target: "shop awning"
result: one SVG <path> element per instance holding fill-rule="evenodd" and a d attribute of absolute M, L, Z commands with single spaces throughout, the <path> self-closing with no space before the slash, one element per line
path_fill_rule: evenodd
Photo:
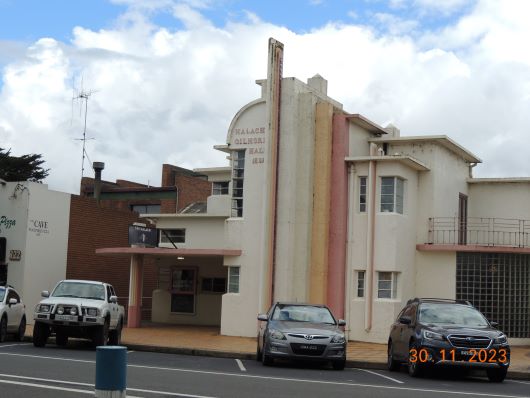
<path fill-rule="evenodd" d="M 97 255 L 112 256 L 118 256 L 125 257 L 137 254 L 140 254 L 150 256 L 172 256 L 176 257 L 181 256 L 193 257 L 206 256 L 239 256 L 242 254 L 242 250 L 236 249 L 186 249 L 164 248 L 129 247 L 117 247 L 113 248 L 100 248 L 95 251 Z"/>

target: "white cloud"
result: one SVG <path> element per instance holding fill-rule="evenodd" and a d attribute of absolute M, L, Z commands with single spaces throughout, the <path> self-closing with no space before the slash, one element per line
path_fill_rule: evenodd
<path fill-rule="evenodd" d="M 52 188 L 76 192 L 79 185 L 81 153 L 80 137 L 83 125 L 77 109 L 71 117 L 72 78 L 83 76 L 85 89 L 99 90 L 89 98 L 87 135 L 96 139 L 87 143 L 91 161 L 105 161 L 104 179 L 123 178 L 156 185 L 160 180 L 161 163 L 168 162 L 191 168 L 226 165 L 225 155 L 212 149 L 212 145 L 224 143 L 229 122 L 239 108 L 259 95 L 260 89 L 253 80 L 266 77 L 267 38 L 274 37 L 285 43 L 284 73 L 304 80 L 318 72 L 329 80 L 329 94 L 342 103 L 347 111 L 363 114 L 381 124 L 392 122 L 400 128 L 403 135 L 447 134 L 481 157 L 486 163 L 474 170 L 477 175 L 491 176 L 530 175 L 530 167 L 524 154 L 530 150 L 526 134 L 530 127 L 530 54 L 524 50 L 530 33 L 527 22 L 529 12 L 527 3 L 482 1 L 456 23 L 437 32 L 418 33 L 413 37 L 382 33 L 364 25 L 330 24 L 302 35 L 262 21 L 256 16 L 249 16 L 247 22 L 229 23 L 223 28 L 214 27 L 189 1 L 175 8 L 175 14 L 187 27 L 175 32 L 153 25 L 136 1 L 126 0 L 135 4 L 112 29 L 94 31 L 81 26 L 74 29 L 72 43 L 61 43 L 51 39 L 42 39 L 28 47 L 23 55 L 6 65 L 2 73 L 3 83 L 0 94 L 0 142 L 15 154 L 42 153 L 52 171 L 47 181 Z"/>

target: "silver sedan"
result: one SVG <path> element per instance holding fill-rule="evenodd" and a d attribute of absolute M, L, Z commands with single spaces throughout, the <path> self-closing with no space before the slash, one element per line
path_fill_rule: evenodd
<path fill-rule="evenodd" d="M 257 347 L 257 359 L 265 365 L 271 365 L 276 358 L 297 359 L 315 361 L 330 361 L 334 369 L 341 370 L 345 368 L 346 354 L 346 339 L 341 327 L 345 325 L 345 320 L 336 320 L 329 309 L 324 305 L 320 305 L 293 303 L 282 303 L 278 302 L 271 307 L 267 314 L 258 314 L 259 327 Z"/>

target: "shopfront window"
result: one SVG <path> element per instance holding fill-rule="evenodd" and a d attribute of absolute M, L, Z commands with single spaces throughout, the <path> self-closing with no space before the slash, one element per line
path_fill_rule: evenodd
<path fill-rule="evenodd" d="M 171 300 L 171 312 L 178 313 L 186 313 L 191 314 L 195 313 L 196 282 L 196 270 L 191 268 L 174 268 L 172 271 L 172 276 L 171 291 L 172 295 Z"/>

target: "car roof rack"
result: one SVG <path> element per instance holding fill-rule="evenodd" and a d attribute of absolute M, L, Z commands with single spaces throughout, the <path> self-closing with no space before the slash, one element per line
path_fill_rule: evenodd
<path fill-rule="evenodd" d="M 443 302 L 461 304 L 471 306 L 473 306 L 472 303 L 467 300 L 456 299 L 436 298 L 421 298 L 415 297 L 417 298 L 410 299 L 407 301 L 407 305 L 408 305 L 415 302 L 419 303 L 424 302 Z"/>

